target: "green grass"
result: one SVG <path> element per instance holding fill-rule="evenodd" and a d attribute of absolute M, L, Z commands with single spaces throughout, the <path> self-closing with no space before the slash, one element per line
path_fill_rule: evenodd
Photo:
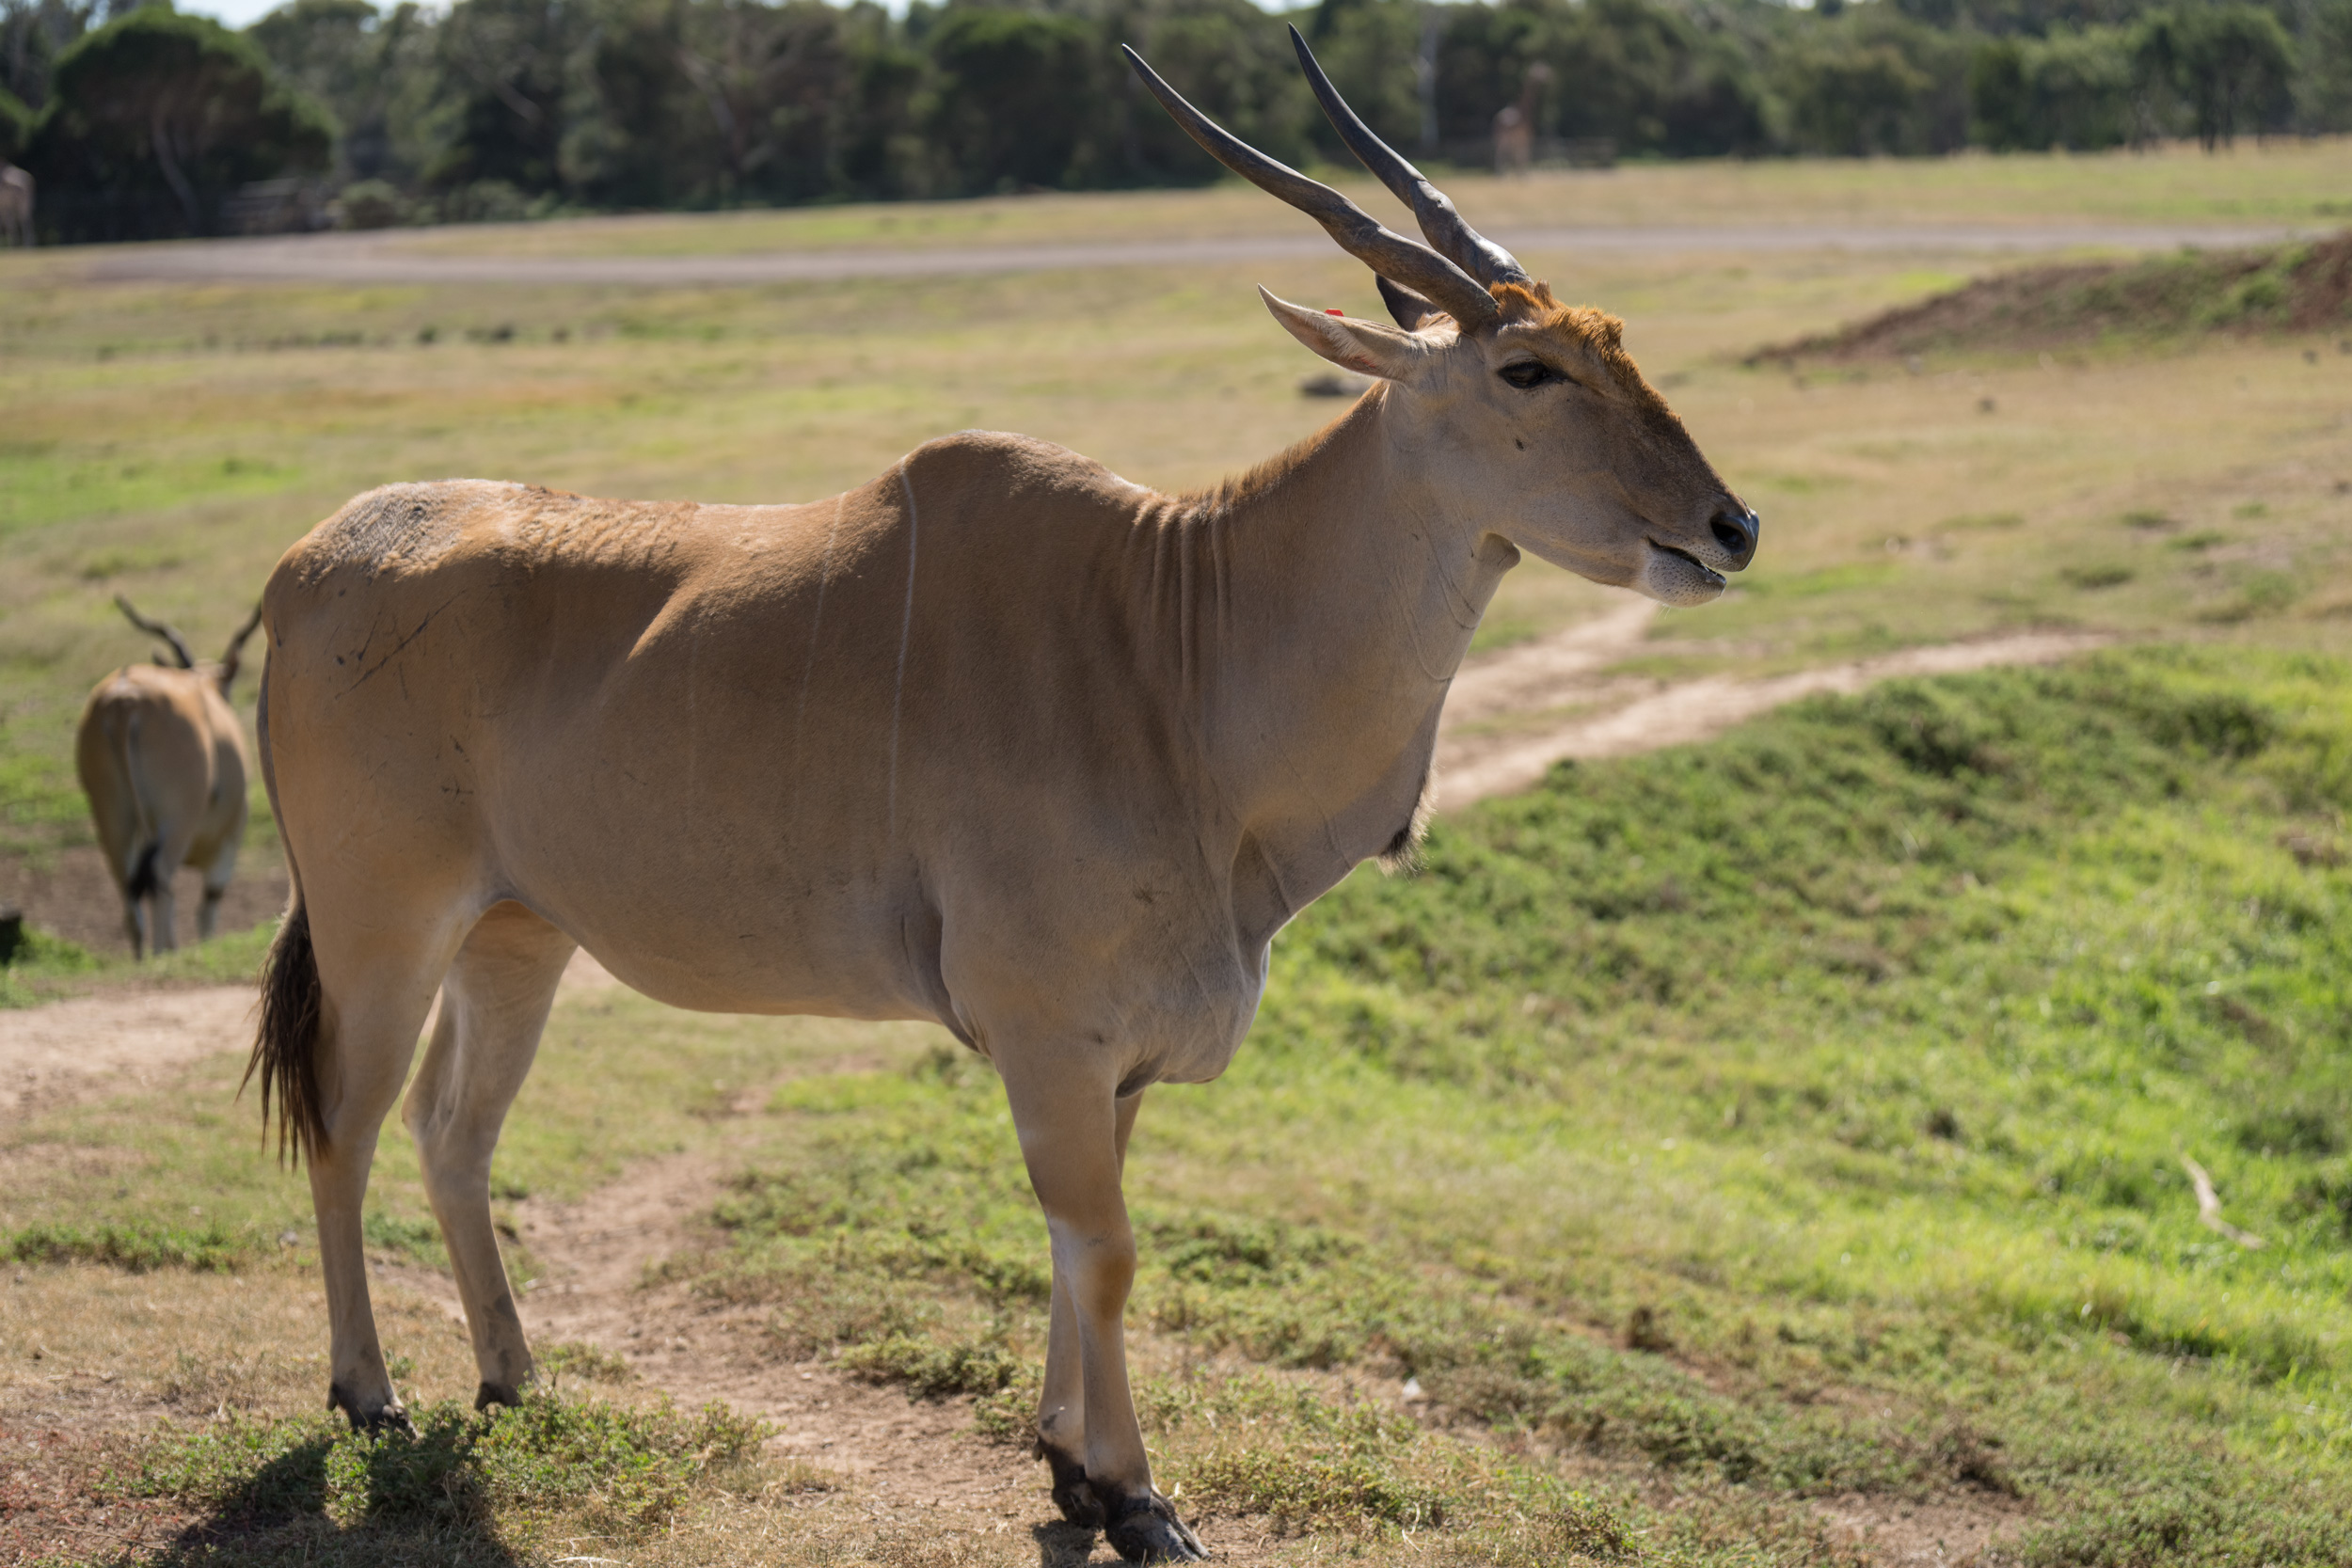
<path fill-rule="evenodd" d="M 1717 222 L 1770 225 L 1979 222 L 2322 224 L 2352 214 L 2341 194 L 2352 173 L 2352 140 L 2339 137 L 2309 142 L 2277 141 L 2214 158 L 2186 146 L 2094 154 L 2021 154 L 1893 160 L 1691 160 L 1504 180 L 1480 169 L 1443 169 L 1437 176 L 1470 220 L 1491 234 L 1545 226 L 1689 225 L 1697 212 Z M 957 201 L 870 203 L 716 214 L 650 214 L 377 235 L 378 244 L 444 255 L 629 256 L 738 254 L 763 250 L 907 249 L 1296 233 L 1302 220 L 1235 180 L 1200 190 L 1013 197 Z M 1315 170 L 1393 227 L 1406 214 L 1354 165 Z"/>
<path fill-rule="evenodd" d="M 2346 882 L 2331 825 L 2352 790 L 2352 711 L 2341 665 L 2156 651 L 2074 667 L 1913 685 L 1803 707 L 1711 747 L 1557 772 L 1545 788 L 1442 825 L 1414 879 L 1355 879 L 1285 934 L 1259 1029 L 1226 1082 L 1146 1111 L 1131 1183 L 1144 1254 L 1135 1315 L 1195 1349 L 1281 1366 L 1418 1378 L 1448 1418 L 1770 1502 L 1846 1494 L 2017 1496 L 2038 1517 L 2015 1547 L 2027 1563 L 2336 1562 L 2352 1550 L 2351 1072 L 2344 1050 Z M 945 1055 L 913 1072 L 796 1083 L 776 1103 L 800 1131 L 719 1212 L 737 1241 L 707 1289 L 776 1303 L 776 1333 L 802 1354 L 829 1341 L 923 1386 L 981 1388 L 1041 1344 L 1041 1237 L 993 1081 Z M 1312 1514 L 1375 1529 L 1438 1513 L 1461 1490 L 1415 1491 L 1378 1460 L 1385 1416 L 1366 1415 L 1350 1509 Z M 1244 1455 L 1197 1461 L 1225 1497 L 1323 1496 L 1338 1458 L 1283 1436 L 1248 1460 L 1287 1480 L 1237 1480 Z M 2199 1226 L 2181 1154 L 2213 1170 L 2232 1218 L 2269 1242 L 2250 1252 Z M 1184 1435 L 1161 1413 L 1173 1474 L 1190 1484 Z M 981 1385 L 939 1370 L 987 1366 Z"/>
<path fill-rule="evenodd" d="M 175 1226 L 102 1225 L 89 1227 L 37 1224 L 0 1235 L 0 1260 L 16 1263 L 93 1262 L 141 1273 L 168 1267 L 209 1272 L 227 1272 L 262 1257 L 261 1239 L 215 1225 L 193 1228 Z"/>
<path fill-rule="evenodd" d="M 191 939 L 188 945 L 135 962 L 126 957 L 101 957 L 74 942 L 33 927 L 27 931 L 27 942 L 11 959 L 0 963 L 0 1010 L 37 1006 L 66 994 L 112 983 L 171 984 L 243 984 L 255 979 L 278 924 L 273 919 L 246 931 L 225 933 L 209 942 L 195 942 L 192 930 L 182 933 Z"/>

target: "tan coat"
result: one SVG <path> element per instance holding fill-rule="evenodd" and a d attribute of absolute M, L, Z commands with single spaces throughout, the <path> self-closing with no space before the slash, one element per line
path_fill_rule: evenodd
<path fill-rule="evenodd" d="M 129 665 L 100 681 L 86 703 L 77 732 L 76 763 L 100 844 L 124 904 L 126 930 L 135 956 L 176 949 L 174 876 L 183 865 L 198 867 L 204 881 L 197 926 L 199 941 L 215 935 L 218 905 L 231 880 L 247 817 L 247 761 L 241 726 L 224 693 L 235 671 L 231 663 L 179 669 L 151 665 Z"/>

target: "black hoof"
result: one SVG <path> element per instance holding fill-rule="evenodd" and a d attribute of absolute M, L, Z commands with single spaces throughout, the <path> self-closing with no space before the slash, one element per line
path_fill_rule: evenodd
<path fill-rule="evenodd" d="M 493 1404 L 510 1409 L 519 1407 L 521 1397 L 516 1388 L 485 1381 L 479 1385 L 474 1400 L 474 1408 L 479 1412 L 486 1412 Z"/>
<path fill-rule="evenodd" d="M 329 1409 L 343 1413 L 355 1432 L 373 1434 L 393 1430 L 413 1435 L 416 1430 L 406 1412 L 395 1401 L 376 1409 L 363 1411 L 349 1393 L 339 1385 L 330 1384 L 327 1404 Z"/>
<path fill-rule="evenodd" d="M 1040 1440 L 1034 1451 L 1036 1456 L 1047 1461 L 1053 1475 L 1052 1498 L 1066 1522 L 1092 1531 L 1103 1528 L 1106 1515 L 1088 1479 L 1082 1464 Z"/>
<path fill-rule="evenodd" d="M 1112 1547 L 1127 1561 L 1144 1563 L 1204 1561 L 1208 1555 L 1194 1532 L 1180 1520 L 1168 1500 L 1154 1490 L 1146 1500 L 1137 1502 L 1106 1528 L 1105 1536 Z"/>

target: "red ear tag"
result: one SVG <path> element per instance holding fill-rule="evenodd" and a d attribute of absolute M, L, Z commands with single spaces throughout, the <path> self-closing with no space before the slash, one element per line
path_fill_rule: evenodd
<path fill-rule="evenodd" d="M 1327 315 L 1338 317 L 1344 317 L 1344 312 L 1342 309 L 1327 308 L 1324 312 Z"/>

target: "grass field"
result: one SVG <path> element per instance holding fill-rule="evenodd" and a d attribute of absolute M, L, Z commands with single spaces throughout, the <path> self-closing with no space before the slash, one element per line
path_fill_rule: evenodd
<path fill-rule="evenodd" d="M 1446 176 L 1447 190 L 1479 225 L 1495 231 L 1614 225 L 1954 223 L 1996 226 L 2047 222 L 2307 224 L 2328 228 L 2352 217 L 2352 140 L 2340 138 L 2207 155 L 2190 146 L 2086 157 L 1963 157 L 1938 161 L 1678 163 L 1503 180 L 1473 173 Z M 716 254 L 771 249 L 930 248 L 1120 239 L 1136 241 L 1295 233 L 1299 220 L 1255 191 L 1236 182 L 1199 191 L 1017 198 L 703 216 L 641 215 L 575 224 L 440 230 L 395 237 L 401 247 L 449 255 L 632 255 Z M 1326 167 L 1315 172 L 1394 226 L 1399 209 L 1361 172 Z"/>
<path fill-rule="evenodd" d="M 1526 260 L 1563 291 L 1626 314 L 1629 344 L 1767 527 L 1759 566 L 1720 605 L 1661 616 L 1632 672 L 1769 671 L 2012 626 L 2087 626 L 2162 643 L 2053 672 L 1995 673 L 1806 705 L 1700 749 L 1557 771 L 1541 790 L 1443 821 L 1417 878 L 1358 877 L 1285 934 L 1259 1029 L 1224 1082 L 1152 1097 L 1129 1183 L 1146 1249 L 1134 1316 L 1156 1463 L 1210 1532 L 1275 1531 L 1274 1561 L 1747 1563 L 1904 1560 L 1838 1522 L 1914 1517 L 2030 1564 L 2343 1562 L 2352 1549 L 2352 1088 L 2342 1020 L 2351 724 L 2341 574 L 2352 508 L 2352 359 L 2330 336 L 2174 342 L 1831 373 L 1743 368 L 1740 356 L 1947 286 L 1986 263 L 1927 245 L 1908 255 Z M 977 423 L 1050 436 L 1157 485 L 1201 484 L 1328 419 L 1248 285 L 1372 313 L 1369 280 L 1347 261 L 705 291 L 88 285 L 74 256 L 0 257 L 0 855 L 51 859 L 88 840 L 66 746 L 88 683 L 145 647 L 106 603 L 119 590 L 215 646 L 287 542 L 365 484 L 465 471 L 608 493 L 789 499 L 865 480 L 926 436 Z M 163 1533 L 93 1536 L 158 1561 L 734 1561 L 1060 1562 L 1051 1538 L 946 1539 L 874 1519 L 861 1486 L 761 1455 L 741 1423 L 672 1411 L 586 1350 L 559 1353 L 558 1393 L 503 1426 L 439 1410 L 414 1442 L 343 1438 L 311 1414 L 324 1376 L 304 1186 L 259 1159 L 228 1059 L 151 1090 L 0 1123 L 0 1440 L 37 1416 L 67 1432 L 40 1464 L 0 1449 L 0 1531 L 50 1487 Z M 993 1083 L 925 1030 L 691 1017 L 618 992 L 564 1002 L 499 1157 L 501 1207 L 583 1197 L 661 1158 L 706 1157 L 739 1178 L 707 1199 L 713 1228 L 665 1277 L 759 1326 L 754 1358 L 820 1360 L 925 1395 L 971 1401 L 981 1431 L 1007 1433 L 1036 1373 L 1043 1243 Z M 1670 221 L 1678 205 L 1760 218 L 2323 221 L 2345 186 L 2343 145 L 2198 157 L 1645 169 L 1456 192 L 1475 222 Z M 1186 223 L 1260 226 L 1259 198 L 1215 192 L 418 234 L 400 243 L 595 249 L 1136 237 Z M 462 1338 L 421 1298 L 391 1291 L 384 1320 L 403 1386 L 421 1407 L 471 1388 Z M 380 1159 L 370 1241 L 409 1269 L 440 1262 L 405 1137 Z M 1534 566 L 1505 586 L 1484 646 L 1566 626 L 1607 599 Z M 46 951 L 44 990 L 119 983 L 122 967 Z M 2249 1249 L 2201 1225 L 2184 1156 L 2206 1168 Z M 251 937 L 179 962 L 194 977 L 250 964 Z"/>
<path fill-rule="evenodd" d="M 1165 1477 L 1210 1516 L 1272 1515 L 1307 1544 L 1406 1562 L 1433 1540 L 1463 1560 L 1574 1560 L 1526 1533 L 1577 1517 L 1595 1559 L 1671 1562 L 1842 1560 L 1813 1503 L 1856 1497 L 2008 1513 L 2010 1560 L 2033 1563 L 2340 1562 L 2352 1548 L 2352 1185 L 2341 811 L 2352 793 L 2352 671 L 2308 656 L 2150 651 L 2061 671 L 1991 674 L 1810 705 L 1704 749 L 1558 771 L 1543 789 L 1441 825 L 1417 878 L 1358 877 L 1288 934 L 1252 1048 L 1221 1084 L 1153 1095 L 1129 1179 L 1146 1254 L 1134 1313 L 1167 1368 L 1144 1390 Z M 644 1158 L 709 1141 L 712 1092 L 784 1079 L 734 1131 L 742 1177 L 716 1207 L 723 1243 L 680 1262 L 709 1298 L 760 1308 L 768 1356 L 819 1356 L 935 1394 L 974 1394 L 1000 1430 L 1026 1399 L 1041 1340 L 1042 1246 L 1000 1100 L 984 1070 L 921 1031 L 867 1040 L 875 1069 L 825 1073 L 846 1026 L 685 1017 L 625 997 L 561 1008 L 497 1168 L 504 1200 L 581 1194 Z M 240 1560 L 292 1560 L 331 1538 L 370 1561 L 452 1522 L 418 1506 L 361 1525 L 331 1500 L 252 1500 L 253 1475 L 286 1444 L 318 1443 L 314 1355 L 239 1359 L 233 1332 L 310 1302 L 299 1184 L 257 1160 L 223 1060 L 174 1094 L 55 1115 L 11 1132 L 5 1232 L 19 1258 L 228 1272 L 245 1297 L 228 1329 L 191 1330 L 164 1367 L 109 1359 L 127 1378 L 192 1384 L 250 1425 L 226 1460 L 214 1434 L 151 1436 L 135 1461 L 234 1531 Z M 8 1340 L 88 1368 L 123 1327 L 60 1317 L 77 1268 L 59 1260 L 9 1296 Z M 389 1142 L 369 1227 L 379 1249 L 436 1260 L 410 1152 Z M 470 1386 L 447 1324 L 395 1318 L 389 1348 L 423 1402 Z M 687 1520 L 653 1557 L 720 1549 L 690 1521 L 733 1494 L 685 1477 L 671 1500 Z M 2182 1155 L 2200 1161 L 2259 1252 L 2201 1227 Z M 469 1555 L 541 1528 L 494 1510 L 458 1532 Z M 1361 1394 L 1409 1375 L 1430 1395 L 1427 1424 Z M 37 1369 L 16 1360 L 0 1402 L 16 1402 Z"/>

